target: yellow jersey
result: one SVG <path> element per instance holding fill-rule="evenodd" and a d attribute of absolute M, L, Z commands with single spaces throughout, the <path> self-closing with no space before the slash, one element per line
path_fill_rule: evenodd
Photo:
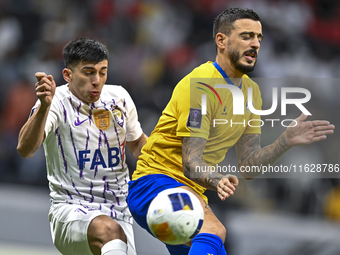
<path fill-rule="evenodd" d="M 206 189 L 188 178 L 184 176 L 182 165 L 182 145 L 181 141 L 182 137 L 199 137 L 207 140 L 203 155 L 204 162 L 211 166 L 218 164 L 224 159 L 228 149 L 235 145 L 235 144 L 243 134 L 261 134 L 260 116 L 254 114 L 249 111 L 248 102 L 248 88 L 252 87 L 252 95 L 254 108 L 258 110 L 262 109 L 262 101 L 259 86 L 246 75 L 243 76 L 241 84 L 238 89 L 242 92 L 244 96 L 243 100 L 244 114 L 233 114 L 233 95 L 229 89 L 223 88 L 217 88 L 217 84 L 230 84 L 231 82 L 221 68 L 215 63 L 209 61 L 196 68 L 179 82 L 175 88 L 169 102 L 163 112 L 155 128 L 142 149 L 142 153 L 137 162 L 137 168 L 133 174 L 132 180 L 135 180 L 143 176 L 151 174 L 165 174 L 190 187 L 203 197 L 207 202 L 207 198 L 203 194 Z M 205 112 L 202 112 L 202 108 L 206 108 Z M 202 95 L 205 95 L 205 104 Z"/>

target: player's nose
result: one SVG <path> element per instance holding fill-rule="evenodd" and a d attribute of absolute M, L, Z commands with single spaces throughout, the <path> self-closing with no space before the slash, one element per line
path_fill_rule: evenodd
<path fill-rule="evenodd" d="M 95 74 L 92 78 L 91 84 L 95 86 L 98 86 L 100 81 L 100 77 L 98 72 L 97 74 Z"/>

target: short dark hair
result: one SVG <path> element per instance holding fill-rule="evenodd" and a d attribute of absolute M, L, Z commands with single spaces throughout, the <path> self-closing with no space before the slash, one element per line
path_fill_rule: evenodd
<path fill-rule="evenodd" d="M 257 13 L 250 9 L 235 8 L 231 8 L 225 10 L 218 15 L 214 21 L 213 28 L 213 38 L 215 42 L 215 40 L 216 34 L 220 32 L 227 35 L 228 36 L 230 35 L 231 31 L 234 27 L 233 25 L 236 20 L 241 19 L 251 19 L 255 21 L 260 21 L 260 18 Z"/>
<path fill-rule="evenodd" d="M 71 41 L 67 44 L 65 46 L 62 53 L 65 65 L 68 69 L 77 65 L 81 62 L 91 62 L 96 63 L 100 62 L 104 60 L 108 60 L 108 55 L 109 55 L 107 47 L 103 44 L 96 40 L 84 37 L 81 37 Z"/>

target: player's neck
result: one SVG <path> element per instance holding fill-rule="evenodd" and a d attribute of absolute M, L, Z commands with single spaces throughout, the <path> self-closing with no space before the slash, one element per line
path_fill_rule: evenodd
<path fill-rule="evenodd" d="M 244 74 L 240 72 L 232 65 L 231 64 L 229 60 L 218 55 L 216 57 L 216 61 L 217 63 L 223 70 L 231 81 L 237 86 L 239 86 L 242 80 L 240 79 Z"/>

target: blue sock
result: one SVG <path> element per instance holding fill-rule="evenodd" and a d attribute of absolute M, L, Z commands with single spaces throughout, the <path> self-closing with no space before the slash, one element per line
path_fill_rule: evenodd
<path fill-rule="evenodd" d="M 223 244 L 223 242 L 220 237 L 217 236 L 212 234 L 206 233 L 200 233 L 192 239 L 192 244 L 188 255 L 208 255 L 206 254 L 213 255 L 220 255 L 221 250 L 224 249 Z"/>

